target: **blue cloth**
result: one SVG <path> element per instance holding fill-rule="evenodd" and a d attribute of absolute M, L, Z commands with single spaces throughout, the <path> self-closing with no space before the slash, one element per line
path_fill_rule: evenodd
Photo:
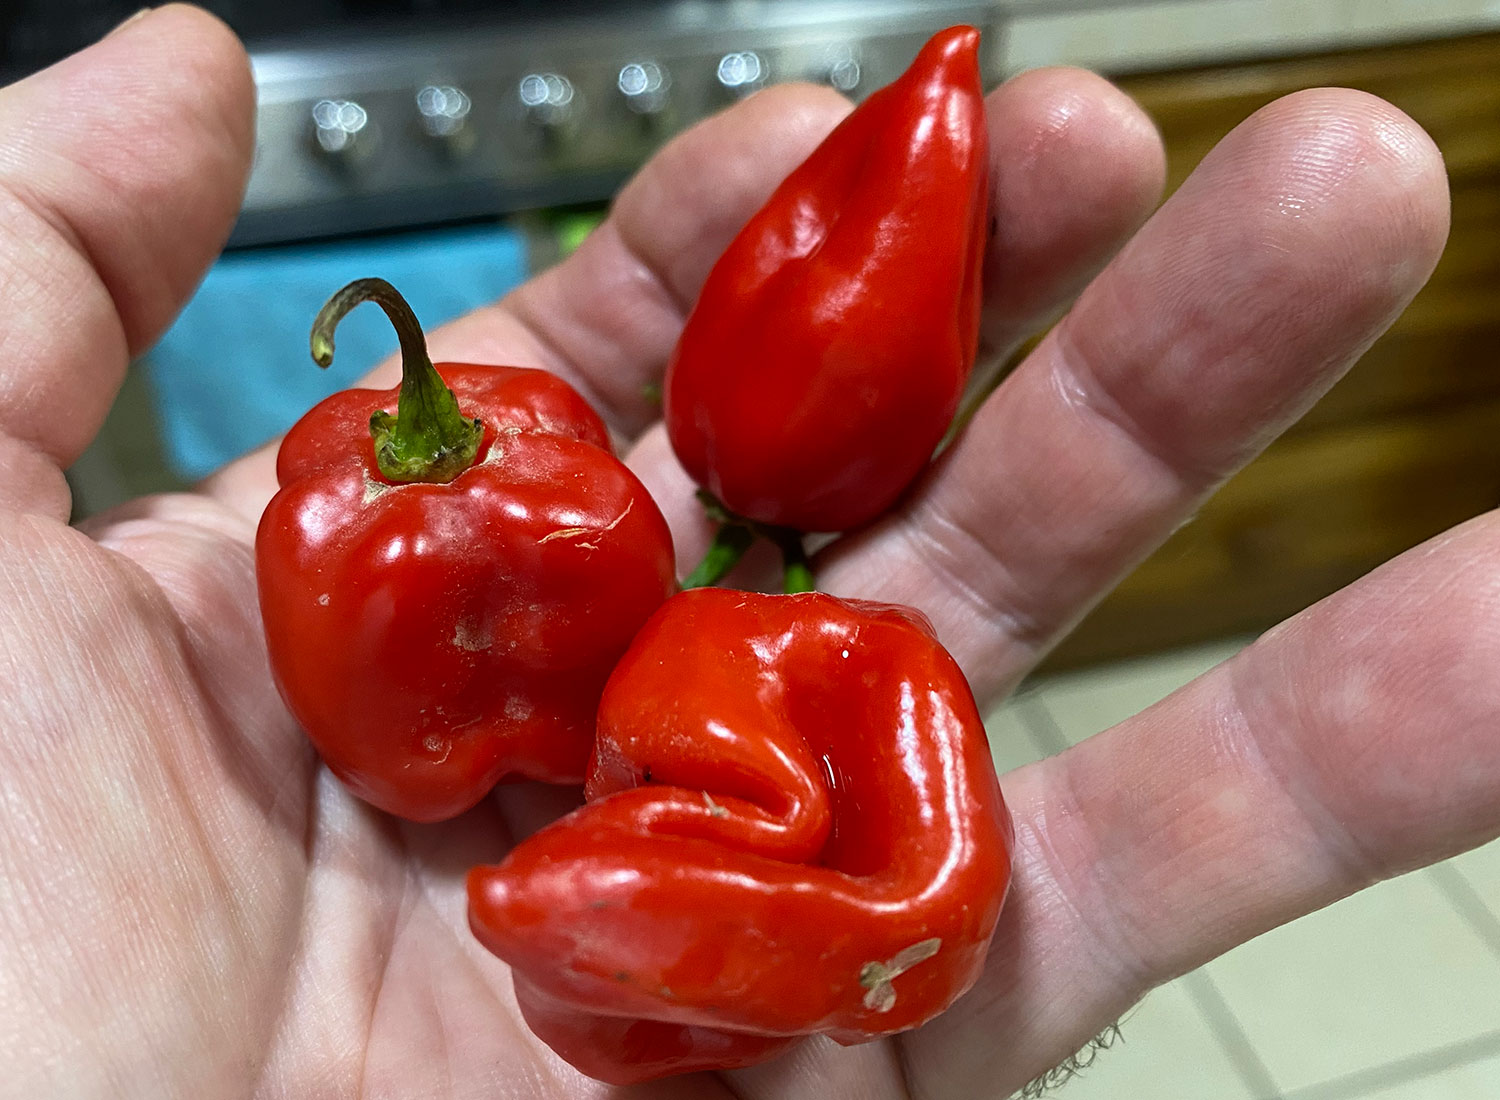
<path fill-rule="evenodd" d="M 220 258 L 177 321 L 144 360 L 169 462 L 180 476 L 194 480 L 281 433 L 320 399 L 353 383 L 398 347 L 394 331 L 378 306 L 358 306 L 338 328 L 335 362 L 326 372 L 314 364 L 307 349 L 310 324 L 317 310 L 332 293 L 353 279 L 376 275 L 389 280 L 407 299 L 428 330 L 498 297 L 525 279 L 528 270 L 521 232 L 502 223 L 333 242 L 232 252 Z"/>

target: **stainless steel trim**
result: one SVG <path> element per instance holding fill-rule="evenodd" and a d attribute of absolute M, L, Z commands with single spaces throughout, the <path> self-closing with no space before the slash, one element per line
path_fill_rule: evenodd
<path fill-rule="evenodd" d="M 413 36 L 257 52 L 253 58 L 259 103 L 256 161 L 232 244 L 252 244 L 495 215 L 515 210 L 606 198 L 667 138 L 765 80 L 840 80 L 856 98 L 898 76 L 932 31 L 957 23 L 977 24 L 986 34 L 986 71 L 998 76 L 1002 9 L 994 4 L 876 0 L 789 3 L 772 0 L 683 0 L 650 8 L 647 19 L 622 6 L 602 17 L 510 25 L 482 33 Z M 468 100 L 454 139 L 433 132 L 433 116 L 417 102 L 424 89 L 451 90 Z M 313 108 L 323 102 L 356 106 L 365 119 L 347 141 L 314 123 Z M 620 90 L 625 67 L 648 64 L 670 78 L 649 106 Z M 724 57 L 752 53 L 763 72 L 739 89 L 727 88 L 717 75 Z M 546 103 L 524 103 L 520 90 L 523 79 L 548 92 Z M 568 92 L 552 97 L 550 80 Z"/>

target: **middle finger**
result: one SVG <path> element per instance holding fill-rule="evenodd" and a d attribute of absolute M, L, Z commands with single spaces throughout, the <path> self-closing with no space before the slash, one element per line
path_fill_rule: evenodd
<path fill-rule="evenodd" d="M 1166 538 L 1214 488 L 1304 412 L 1397 316 L 1431 273 L 1446 237 L 1449 207 L 1441 157 L 1425 133 L 1395 108 L 1363 93 L 1328 89 L 1292 95 L 1262 110 L 1227 136 L 1078 301 L 1077 305 L 990 399 L 898 512 L 827 551 L 819 575 L 828 591 L 908 602 L 929 612 L 982 699 L 1004 692 L 1124 574 Z"/>

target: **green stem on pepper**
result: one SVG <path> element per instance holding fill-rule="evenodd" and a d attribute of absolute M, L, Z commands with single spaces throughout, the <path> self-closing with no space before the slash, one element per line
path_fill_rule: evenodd
<path fill-rule="evenodd" d="M 801 538 L 798 533 L 789 529 L 783 529 L 791 536 L 778 539 L 783 558 L 783 592 L 789 594 L 816 591 L 816 582 Z"/>
<path fill-rule="evenodd" d="M 816 583 L 802 541 L 801 533 L 792 528 L 775 526 L 748 519 L 730 511 L 707 490 L 699 490 L 697 495 L 704 508 L 706 517 L 718 525 L 712 543 L 702 560 L 682 583 L 684 589 L 707 587 L 717 584 L 740 560 L 757 539 L 769 540 L 779 548 L 783 561 L 783 591 L 788 594 L 816 591 Z"/>
<path fill-rule="evenodd" d="M 318 313 L 311 332 L 311 354 L 320 367 L 330 366 L 334 352 L 333 332 L 342 318 L 357 305 L 368 300 L 383 308 L 397 332 L 402 355 L 402 377 L 396 415 L 378 409 L 369 420 L 379 473 L 394 483 L 448 483 L 474 464 L 483 435 L 482 421 L 463 416 L 454 396 L 431 362 L 421 326 L 408 304 L 389 282 L 375 277 L 353 281 L 333 295 Z"/>
<path fill-rule="evenodd" d="M 755 539 L 755 534 L 746 525 L 725 523 L 718 527 L 714 539 L 702 560 L 683 582 L 683 589 L 710 587 L 716 584 L 738 563 Z"/>

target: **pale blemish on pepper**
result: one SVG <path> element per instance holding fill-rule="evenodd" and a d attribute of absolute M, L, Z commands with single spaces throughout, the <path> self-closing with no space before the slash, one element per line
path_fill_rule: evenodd
<path fill-rule="evenodd" d="M 711 816 L 717 818 L 724 818 L 728 817 L 728 809 L 717 803 L 711 796 L 707 790 L 702 791 L 704 801 Z"/>
<path fill-rule="evenodd" d="M 404 486 L 377 481 L 364 473 L 364 485 L 362 495 L 362 503 L 367 505 L 382 497 L 388 493 L 396 491 Z"/>
<path fill-rule="evenodd" d="M 499 445 L 499 436 L 512 436 L 520 434 L 520 429 L 513 427 L 505 427 L 497 430 L 496 436 L 484 458 L 478 465 L 484 465 L 497 466 L 501 465 L 506 457 L 506 451 Z"/>
<path fill-rule="evenodd" d="M 538 540 L 539 544 L 558 539 L 571 539 L 586 535 L 591 537 L 591 541 L 581 541 L 575 544 L 580 548 L 590 550 L 598 549 L 597 538 L 610 532 L 626 518 L 633 508 L 634 502 L 632 499 L 623 511 L 612 521 L 602 528 L 578 527 L 580 526 L 560 528 L 549 533 Z"/>
<path fill-rule="evenodd" d="M 881 1013 L 889 1011 L 894 1007 L 897 997 L 893 984 L 894 979 L 918 964 L 935 956 L 941 948 L 941 939 L 934 937 L 911 945 L 901 950 L 889 960 L 884 962 L 876 961 L 867 962 L 861 968 L 858 981 L 866 991 L 862 1002 L 865 1008 Z"/>
<path fill-rule="evenodd" d="M 538 544 L 564 538 L 572 538 L 590 533 L 591 528 L 574 526 L 556 529 L 538 540 Z"/>
<path fill-rule="evenodd" d="M 489 648 L 493 643 L 493 633 L 489 623 L 469 618 L 461 618 L 455 624 L 455 630 L 452 642 L 456 647 L 470 652 L 480 652 Z"/>

